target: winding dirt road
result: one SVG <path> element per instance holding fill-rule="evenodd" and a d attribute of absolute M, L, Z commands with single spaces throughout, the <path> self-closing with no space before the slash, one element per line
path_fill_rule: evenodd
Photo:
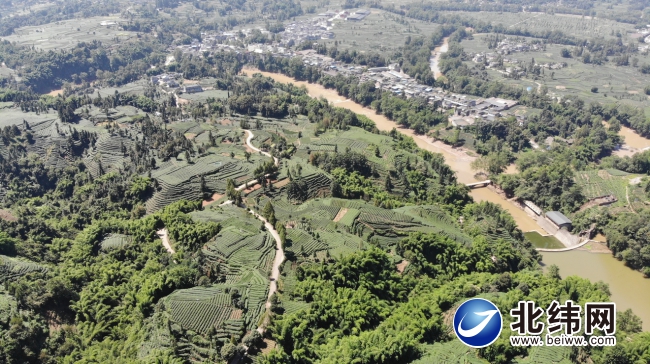
<path fill-rule="evenodd" d="M 267 312 L 266 317 L 257 329 L 257 330 L 261 335 L 270 321 L 270 317 L 268 313 L 271 307 L 271 297 L 277 290 L 277 280 L 279 279 L 280 273 L 279 269 L 285 258 L 281 239 L 276 229 L 262 216 L 251 210 L 250 213 L 264 223 L 265 227 L 271 234 L 276 242 L 276 253 L 271 272 L 268 297 L 265 305 Z"/>
<path fill-rule="evenodd" d="M 251 210 L 250 213 L 263 222 L 266 228 L 272 235 L 276 243 L 276 253 L 273 264 L 270 279 L 269 292 L 266 303 L 267 313 L 270 309 L 271 305 L 271 297 L 277 290 L 277 281 L 279 278 L 280 273 L 279 268 L 285 258 L 281 239 L 275 227 L 268 222 L 264 217 Z M 246 141 L 247 146 L 253 150 L 269 157 L 272 157 L 276 166 L 279 166 L 279 158 L 273 157 L 268 153 L 264 152 L 252 145 L 251 141 L 254 137 L 254 134 L 249 130 L 245 130 L 248 134 Z M 270 320 L 270 316 L 268 314 L 264 320 L 257 329 L 258 332 L 263 333 Z"/>
<path fill-rule="evenodd" d="M 276 253 L 271 271 L 268 297 L 265 305 L 267 312 L 266 317 L 257 329 L 260 334 L 262 334 L 270 321 L 270 316 L 268 315 L 271 305 L 271 297 L 277 290 L 277 280 L 279 279 L 280 273 L 279 269 L 285 258 L 281 239 L 275 227 L 268 222 L 263 216 L 251 210 L 250 213 L 263 222 L 265 227 L 271 234 L 276 242 Z M 264 152 L 252 145 L 251 141 L 254 137 L 254 134 L 249 130 L 245 130 L 248 134 L 246 141 L 247 146 L 254 151 L 262 154 L 268 157 L 272 157 L 276 166 L 279 166 L 279 160 L 268 153 Z M 235 188 L 239 191 L 249 186 L 257 184 L 258 180 L 254 180 Z M 228 200 L 220 205 L 232 204 L 232 200 Z"/>

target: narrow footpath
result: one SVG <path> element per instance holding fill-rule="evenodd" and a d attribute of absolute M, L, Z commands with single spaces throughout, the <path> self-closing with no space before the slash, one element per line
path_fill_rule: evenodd
<path fill-rule="evenodd" d="M 157 231 L 157 235 L 161 238 L 163 245 L 167 251 L 171 254 L 175 254 L 175 251 L 171 245 L 169 238 L 168 232 L 169 231 L 165 228 L 162 229 Z"/>

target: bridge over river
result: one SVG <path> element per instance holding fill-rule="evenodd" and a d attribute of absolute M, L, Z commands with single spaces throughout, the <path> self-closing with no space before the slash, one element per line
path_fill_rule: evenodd
<path fill-rule="evenodd" d="M 492 184 L 492 181 L 490 180 L 486 180 L 482 181 L 473 183 L 467 183 L 466 186 L 470 187 L 470 189 L 486 187 Z"/>

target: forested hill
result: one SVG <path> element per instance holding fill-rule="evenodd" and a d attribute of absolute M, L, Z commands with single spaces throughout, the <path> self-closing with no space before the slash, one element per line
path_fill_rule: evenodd
<path fill-rule="evenodd" d="M 394 132 L 379 134 L 368 119 L 307 96 L 303 90 L 258 77 L 237 80 L 229 100 L 215 100 L 185 108 L 194 118 L 189 122 L 168 97 L 136 98 L 118 93 L 105 97 L 25 99 L 22 114 L 29 119 L 3 128 L 1 242 L 3 291 L 2 298 L 3 362 L 65 362 L 224 362 L 240 354 L 263 363 L 350 362 L 356 357 L 370 363 L 409 362 L 442 351 L 489 362 L 508 362 L 517 358 L 534 358 L 537 352 L 509 347 L 507 334 L 487 350 L 458 352 L 449 330 L 448 314 L 466 297 L 489 297 L 506 313 L 518 299 L 595 301 L 608 299 L 607 287 L 574 277 L 564 280 L 552 269 L 544 275 L 538 263 L 539 256 L 508 214 L 493 203 L 474 204 L 465 186 L 459 184 L 441 156 L 418 149 L 412 140 Z M 275 251 L 273 237 L 247 209 L 260 212 L 275 226 L 283 242 L 286 260 L 268 313 L 264 308 Z M 644 341 L 637 318 L 629 311 L 618 332 L 630 340 L 630 353 Z M 238 114 L 237 101 L 247 97 L 261 110 L 279 102 L 285 106 L 267 116 Z M 280 159 L 279 168 L 263 155 L 250 152 L 243 129 L 250 129 L 254 136 L 252 144 Z M 576 354 L 603 361 L 622 349 L 606 349 Z M 171 255 L 161 240 L 165 228 L 171 243 Z M 239 190 L 234 187 L 252 179 L 259 183 Z M 160 118 L 144 112 L 141 108 L 159 110 Z M 267 326 L 263 339 L 254 329 Z M 141 110 L 124 118 L 129 107 Z M 553 355 L 569 357 L 563 350 Z M 120 121 L 106 121 L 111 114 Z M 228 198 L 235 204 L 221 206 Z"/>

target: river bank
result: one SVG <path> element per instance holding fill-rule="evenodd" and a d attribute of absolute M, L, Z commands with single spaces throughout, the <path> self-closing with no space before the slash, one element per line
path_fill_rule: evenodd
<path fill-rule="evenodd" d="M 633 155 L 648 149 L 650 149 L 650 139 L 644 137 L 640 135 L 635 131 L 628 127 L 621 125 L 621 127 L 617 134 L 624 138 L 624 143 L 616 150 L 611 154 L 621 157 L 627 156 L 632 157 Z M 602 121 L 604 126 L 609 127 L 609 122 Z"/>
<path fill-rule="evenodd" d="M 434 74 L 434 78 L 436 79 L 443 75 L 439 68 L 439 63 L 442 53 L 446 53 L 448 51 L 448 47 L 449 37 L 443 38 L 443 44 L 440 46 L 435 48 L 431 52 L 430 65 L 431 69 Z"/>
<path fill-rule="evenodd" d="M 631 309 L 643 320 L 643 330 L 650 331 L 650 310 L 648 306 L 650 299 L 650 280 L 644 278 L 641 273 L 629 268 L 609 254 L 600 254 L 582 250 L 574 250 L 560 253 L 549 252 L 541 253 L 545 270 L 551 265 L 557 265 L 560 269 L 560 276 L 565 277 L 573 275 L 589 279 L 593 282 L 601 281 L 609 285 L 612 301 L 616 303 L 618 312 Z"/>
<path fill-rule="evenodd" d="M 644 320 L 644 330 L 650 330 L 650 308 L 647 304 L 650 300 L 650 280 L 644 279 L 641 273 L 630 269 L 609 254 L 592 253 L 587 244 L 576 251 L 541 253 L 545 268 L 555 263 L 560 269 L 560 274 L 564 277 L 575 275 L 594 281 L 602 281 L 610 286 L 612 301 L 616 302 L 620 311 L 630 308 Z M 412 137 L 420 148 L 443 155 L 447 164 L 455 171 L 458 181 L 465 184 L 477 181 L 470 165 L 475 158 L 461 149 L 454 148 L 424 136 L 417 135 L 411 130 L 399 127 L 396 123 L 375 112 L 341 96 L 334 90 L 327 89 L 320 85 L 296 80 L 281 74 L 265 72 L 252 68 L 247 68 L 242 71 L 248 76 L 258 73 L 282 83 L 291 83 L 298 86 L 304 86 L 311 97 L 323 97 L 337 106 L 342 107 L 366 116 L 375 122 L 378 129 L 382 131 L 389 131 L 395 128 L 402 134 Z M 510 212 L 518 226 L 524 232 L 536 230 L 543 234 L 544 232 L 533 218 L 490 188 L 477 188 L 470 192 L 475 201 L 490 201 Z M 511 164 L 507 172 L 513 173 L 517 171 Z"/>
<path fill-rule="evenodd" d="M 317 98 L 323 97 L 335 105 L 365 116 L 374 121 L 379 131 L 390 131 L 394 128 L 403 134 L 412 137 L 418 147 L 444 156 L 446 162 L 456 174 L 458 182 L 465 184 L 476 182 L 475 174 L 471 167 L 472 162 L 477 158 L 469 154 L 462 148 L 454 148 L 425 135 L 416 135 L 414 131 L 400 126 L 383 115 L 378 114 L 373 110 L 356 103 L 339 95 L 336 90 L 326 88 L 321 85 L 300 81 L 279 73 L 265 72 L 249 67 L 243 69 L 243 73 L 249 77 L 255 73 L 259 73 L 266 77 L 269 77 L 280 83 L 291 83 L 300 87 L 306 87 L 309 96 Z M 470 193 L 476 202 L 487 201 L 497 204 L 511 213 L 518 225 L 523 231 L 543 230 L 532 217 L 491 189 L 484 188 L 472 189 Z M 514 164 L 508 167 L 505 173 L 516 173 Z"/>

